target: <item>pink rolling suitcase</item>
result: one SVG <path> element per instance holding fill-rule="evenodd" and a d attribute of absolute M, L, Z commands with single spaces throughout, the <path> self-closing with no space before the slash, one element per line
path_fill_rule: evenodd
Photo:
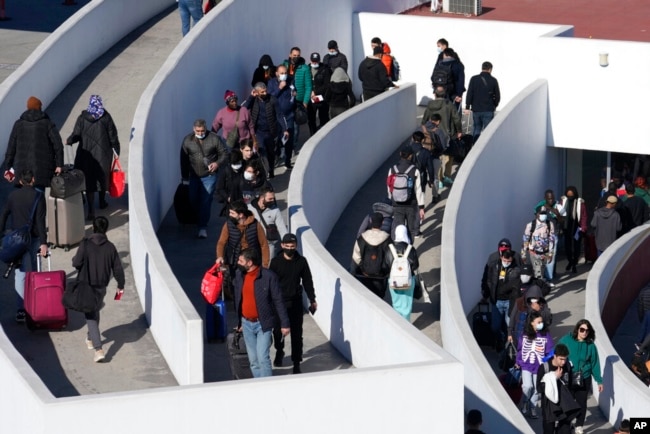
<path fill-rule="evenodd" d="M 68 322 L 68 316 L 66 308 L 62 305 L 62 299 L 66 283 L 66 274 L 64 270 L 51 271 L 51 267 L 50 256 L 48 255 L 48 271 L 41 271 L 41 257 L 37 258 L 38 272 L 26 272 L 25 283 L 24 299 L 25 309 L 27 313 L 26 322 L 27 327 L 31 330 L 38 329 L 62 329 L 66 327 Z"/>

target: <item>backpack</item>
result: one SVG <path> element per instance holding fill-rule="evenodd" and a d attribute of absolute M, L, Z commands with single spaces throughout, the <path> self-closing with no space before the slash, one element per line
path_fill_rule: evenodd
<path fill-rule="evenodd" d="M 432 84 L 434 88 L 438 86 L 444 86 L 446 91 L 449 96 L 454 88 L 453 82 L 452 69 L 452 62 L 444 62 L 440 61 L 435 67 L 431 78 Z"/>
<path fill-rule="evenodd" d="M 399 81 L 401 77 L 401 72 L 399 63 L 394 56 L 391 55 L 391 62 L 392 60 L 391 69 L 391 75 L 390 77 L 391 81 Z"/>
<path fill-rule="evenodd" d="M 389 275 L 389 287 L 394 290 L 406 290 L 410 289 L 412 282 L 412 276 L 411 267 L 408 258 L 412 246 L 408 245 L 406 249 L 402 254 L 398 254 L 395 248 L 394 244 L 390 244 L 389 248 L 393 256 L 393 260 Z"/>
<path fill-rule="evenodd" d="M 434 158 L 438 158 L 443 153 L 446 148 L 442 143 L 438 134 L 434 131 L 435 125 L 429 120 L 423 125 L 422 125 L 421 129 L 425 137 L 422 143 L 424 146 L 428 146 L 430 149 Z"/>
<path fill-rule="evenodd" d="M 397 165 L 393 166 L 390 174 L 387 180 L 387 184 L 393 200 L 396 203 L 407 203 L 413 196 L 414 180 L 414 176 L 410 176 L 415 168 L 415 165 L 411 164 L 404 173 L 399 172 Z"/>
<path fill-rule="evenodd" d="M 385 258 L 385 251 L 387 240 L 378 245 L 370 245 L 361 235 L 357 240 L 360 249 L 361 261 L 359 267 L 362 275 L 369 277 L 385 277 L 385 268 L 384 264 Z"/>

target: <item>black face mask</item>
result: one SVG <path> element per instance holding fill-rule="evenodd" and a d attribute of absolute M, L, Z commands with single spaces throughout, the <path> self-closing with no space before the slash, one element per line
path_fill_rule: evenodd
<path fill-rule="evenodd" d="M 245 266 L 238 264 L 237 263 L 237 268 L 244 274 L 245 274 L 249 271 L 248 270 Z"/>
<path fill-rule="evenodd" d="M 230 221 L 236 225 L 240 224 L 239 223 L 239 219 L 238 218 L 230 217 L 229 216 Z"/>
<path fill-rule="evenodd" d="M 274 208 L 276 204 L 276 202 L 274 201 L 264 201 L 263 203 L 265 208 Z"/>
<path fill-rule="evenodd" d="M 295 254 L 296 253 L 296 249 L 295 248 L 291 248 L 287 249 L 288 248 L 283 248 L 283 251 L 285 255 L 289 257 L 293 257 Z"/>
<path fill-rule="evenodd" d="M 268 94 L 265 95 L 260 97 L 260 99 L 264 101 L 268 101 L 270 97 L 270 95 Z"/>

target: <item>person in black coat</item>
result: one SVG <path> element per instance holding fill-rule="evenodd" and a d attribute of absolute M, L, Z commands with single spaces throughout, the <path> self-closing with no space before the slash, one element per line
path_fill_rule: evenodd
<path fill-rule="evenodd" d="M 498 81 L 491 74 L 493 67 L 491 63 L 486 61 L 482 65 L 481 74 L 473 76 L 470 80 L 466 97 L 466 110 L 471 110 L 473 119 L 473 131 L 474 141 L 476 141 L 481 133 L 493 119 L 495 110 L 500 102 L 500 91 Z"/>
<path fill-rule="evenodd" d="M 99 326 L 101 303 L 106 294 L 106 288 L 112 275 L 117 280 L 117 289 L 115 300 L 121 299 L 125 285 L 125 276 L 123 266 L 115 245 L 109 241 L 106 234 L 110 222 L 104 217 L 99 216 L 93 220 L 93 234 L 82 241 L 77 252 L 72 260 L 72 264 L 84 277 L 88 276 L 90 284 L 100 297 L 100 306 L 96 311 L 85 313 L 88 332 L 86 340 L 87 349 L 95 349 L 94 362 L 102 362 L 106 358 L 102 346 Z"/>
<path fill-rule="evenodd" d="M 20 174 L 27 169 L 32 171 L 35 179 L 34 184 L 35 188 L 43 189 L 49 186 L 54 173 L 59 174 L 64 163 L 63 154 L 63 144 L 58 130 L 47 114 L 42 111 L 42 102 L 32 95 L 27 101 L 27 109 L 15 123 L 11 132 L 3 165 L 5 172 L 4 178 L 8 181 L 18 183 L 18 178 L 14 179 L 7 171 L 13 167 L 15 174 Z"/>
<path fill-rule="evenodd" d="M 355 105 L 356 102 L 356 98 L 353 91 L 350 79 L 345 70 L 339 67 L 333 70 L 329 83 L 323 95 L 329 106 L 329 118 L 331 119 L 347 110 Z"/>
<path fill-rule="evenodd" d="M 101 210 L 108 206 L 106 201 L 105 194 L 108 189 L 113 155 L 119 156 L 120 146 L 116 127 L 110 114 L 104 108 L 100 95 L 92 95 L 86 110 L 82 111 L 77 119 L 72 134 L 66 139 L 66 144 L 71 146 L 75 143 L 79 142 L 74 162 L 75 168 L 82 170 L 85 177 L 88 208 L 88 220 L 94 219 L 94 204 L 95 192 L 99 192 L 99 206 Z"/>
<path fill-rule="evenodd" d="M 329 86 L 330 78 L 331 80 L 332 71 L 326 63 L 321 63 L 319 53 L 315 52 L 310 56 L 311 61 L 310 65 L 312 77 L 312 93 L 310 101 L 307 108 L 308 120 L 308 124 L 310 131 L 310 135 L 314 134 L 329 121 L 329 107 L 327 101 L 324 100 L 324 95 Z M 319 126 L 316 125 L 316 116 L 318 112 Z"/>
<path fill-rule="evenodd" d="M 381 60 L 383 53 L 383 47 L 378 46 L 373 49 L 373 56 L 366 57 L 359 65 L 358 73 L 358 77 L 362 83 L 364 101 L 376 96 L 382 93 L 391 87 L 397 87 L 386 74 L 386 69 Z"/>
<path fill-rule="evenodd" d="M 218 178 L 215 194 L 218 202 L 223 204 L 223 207 L 220 213 L 220 216 L 227 216 L 229 203 L 235 200 L 234 198 L 238 189 L 237 185 L 238 185 L 242 176 L 243 159 L 242 152 L 238 149 L 233 149 L 230 153 L 229 158 L 230 164 L 223 167 L 221 175 Z"/>
<path fill-rule="evenodd" d="M 261 83 L 267 84 L 270 79 L 276 76 L 276 68 L 270 55 L 264 54 L 260 58 L 258 67 L 255 69 L 251 83 L 251 86 L 254 87 L 256 83 L 263 82 Z"/>
<path fill-rule="evenodd" d="M 36 270 L 37 249 L 42 256 L 46 256 L 48 252 L 46 226 L 46 205 L 43 192 L 34 188 L 34 176 L 32 170 L 24 170 L 16 179 L 23 188 L 15 189 L 9 195 L 0 216 L 0 234 L 4 230 L 10 215 L 12 224 L 10 230 L 15 230 L 26 225 L 31 221 L 31 245 L 17 261 L 14 278 L 16 291 L 18 295 L 17 302 L 16 322 L 24 322 L 26 317 L 24 306 L 25 272 Z"/>

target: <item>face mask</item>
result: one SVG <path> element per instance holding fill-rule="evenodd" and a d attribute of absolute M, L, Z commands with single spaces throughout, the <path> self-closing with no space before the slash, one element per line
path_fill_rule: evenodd
<path fill-rule="evenodd" d="M 248 181 L 252 181 L 254 179 L 255 175 L 249 172 L 244 172 L 244 179 Z"/>
<path fill-rule="evenodd" d="M 237 268 L 243 273 L 245 274 L 249 271 L 247 267 L 243 265 L 237 264 Z"/>
<path fill-rule="evenodd" d="M 531 278 L 531 276 L 529 275 L 521 275 L 520 278 L 522 283 L 526 284 L 526 283 L 530 282 Z"/>
<path fill-rule="evenodd" d="M 269 68 L 269 66 L 268 65 L 264 65 L 261 67 L 265 70 L 268 70 Z"/>
<path fill-rule="evenodd" d="M 240 224 L 239 223 L 239 222 L 238 218 L 234 217 L 229 217 L 231 221 L 232 222 L 236 225 Z"/>
<path fill-rule="evenodd" d="M 311 66 L 312 68 L 317 69 L 319 66 L 319 64 L 317 63 L 312 63 Z"/>
<path fill-rule="evenodd" d="M 330 56 L 335 56 L 339 53 L 336 51 L 331 51 L 329 52 Z"/>
<path fill-rule="evenodd" d="M 265 208 L 271 208 L 275 206 L 275 201 L 264 201 L 263 203 Z"/>
<path fill-rule="evenodd" d="M 233 164 L 235 165 L 231 165 L 231 168 L 235 171 L 237 171 L 241 169 L 242 165 L 243 164 Z"/>
<path fill-rule="evenodd" d="M 280 74 L 279 76 L 279 80 L 282 81 L 286 81 L 288 77 L 288 75 L 286 74 Z"/>
<path fill-rule="evenodd" d="M 542 322 L 538 324 L 537 323 L 536 329 L 537 331 L 541 331 L 544 327 L 544 323 Z"/>
<path fill-rule="evenodd" d="M 442 53 L 443 49 L 441 47 L 437 47 L 437 51 L 439 54 Z"/>
<path fill-rule="evenodd" d="M 506 263 L 508 262 L 501 261 L 502 266 L 503 268 L 507 268 L 512 264 L 510 263 Z"/>
<path fill-rule="evenodd" d="M 296 251 L 296 249 L 292 248 L 286 249 L 288 248 L 283 248 L 283 252 L 289 257 L 293 257 Z"/>
<path fill-rule="evenodd" d="M 204 139 L 206 135 L 204 134 L 195 134 L 195 137 L 200 140 Z"/>
<path fill-rule="evenodd" d="M 547 215 L 545 214 L 543 214 L 539 216 L 539 221 L 542 222 L 546 222 L 547 219 Z"/>

